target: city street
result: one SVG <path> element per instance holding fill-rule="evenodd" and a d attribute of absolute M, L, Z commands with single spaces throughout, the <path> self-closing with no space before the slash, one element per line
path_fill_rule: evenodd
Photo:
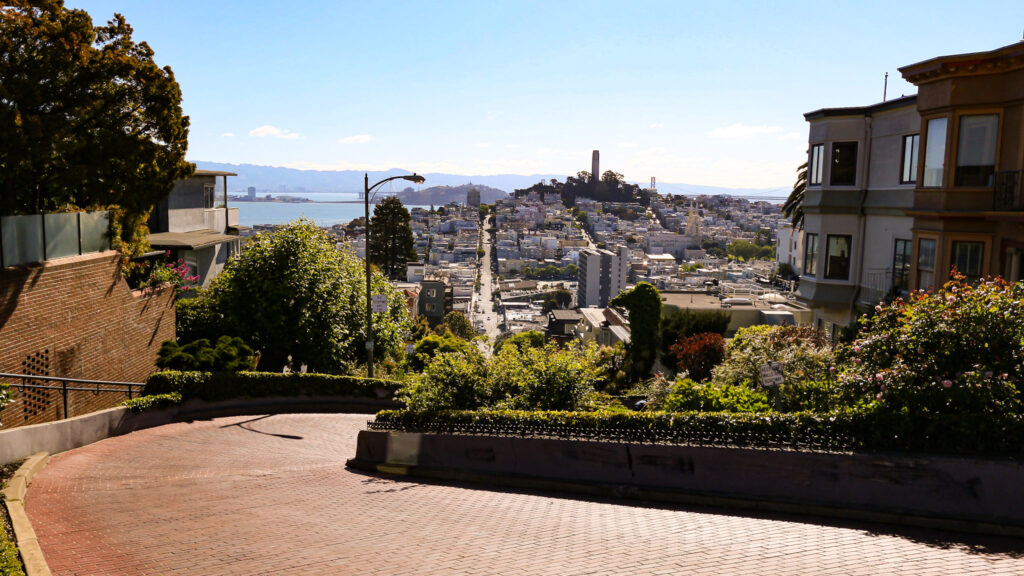
<path fill-rule="evenodd" d="M 174 424 L 109 439 L 56 456 L 36 477 L 28 493 L 27 510 L 51 569 L 56 576 L 172 574 L 247 575 L 581 574 L 599 575 L 696 574 L 991 575 L 1024 573 L 1024 542 L 879 525 L 824 523 L 805 517 L 749 515 L 741 512 L 600 499 L 537 491 L 516 491 L 376 476 L 347 469 L 344 462 L 355 454 L 355 440 L 368 415 L 286 415 L 231 417 Z"/>

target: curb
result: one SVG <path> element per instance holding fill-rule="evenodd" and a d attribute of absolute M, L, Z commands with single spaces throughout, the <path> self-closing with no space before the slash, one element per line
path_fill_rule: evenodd
<path fill-rule="evenodd" d="M 24 500 L 33 477 L 47 465 L 50 455 L 45 452 L 39 452 L 28 458 L 21 466 L 10 480 L 7 488 L 3 490 L 3 497 L 14 530 L 16 543 L 24 565 L 26 576 L 51 576 L 51 572 L 40 548 L 32 525 L 24 510 Z"/>
<path fill-rule="evenodd" d="M 877 523 L 964 533 L 1024 538 L 1024 527 L 1018 526 L 885 512 L 719 496 L 597 483 L 589 483 L 538 477 L 501 475 L 433 467 L 387 464 L 354 458 L 346 461 L 346 466 L 358 470 L 395 477 L 421 478 L 446 482 L 463 482 L 471 484 L 520 490 L 561 492 L 614 499 L 626 499 L 640 502 L 647 501 L 689 506 L 750 511 L 835 519 L 840 521 Z"/>

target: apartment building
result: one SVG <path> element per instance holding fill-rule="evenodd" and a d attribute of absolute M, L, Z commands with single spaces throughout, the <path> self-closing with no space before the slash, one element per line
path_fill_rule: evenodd
<path fill-rule="evenodd" d="M 995 274 L 1017 281 L 1021 273 L 1021 253 L 1024 249 L 1024 201 L 1021 189 L 1021 173 L 1024 166 L 1024 41 L 988 52 L 943 56 L 901 68 L 904 78 L 919 87 L 919 94 L 864 107 L 821 109 L 804 115 L 810 125 L 807 187 L 804 201 L 805 223 L 802 254 L 800 295 L 813 310 L 815 325 L 828 329 L 850 324 L 861 311 L 892 294 L 937 287 L 947 281 L 953 267 L 971 279 Z"/>
<path fill-rule="evenodd" d="M 625 287 L 630 262 L 629 249 L 625 246 L 619 246 L 616 252 L 603 249 L 584 249 L 579 252 L 577 302 L 580 307 L 598 306 L 606 307 L 609 301 L 619 294 Z"/>

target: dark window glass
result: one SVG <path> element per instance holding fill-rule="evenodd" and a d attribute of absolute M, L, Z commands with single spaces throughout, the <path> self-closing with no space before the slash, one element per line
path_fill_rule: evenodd
<path fill-rule="evenodd" d="M 955 186 L 989 187 L 993 185 L 999 117 L 994 115 L 973 115 L 960 117 L 958 140 Z"/>
<path fill-rule="evenodd" d="M 936 118 L 928 121 L 927 126 L 927 135 L 925 155 L 924 178 L 923 186 L 930 187 L 941 187 L 943 182 L 943 174 L 945 157 L 946 135 L 948 118 Z"/>
<path fill-rule="evenodd" d="M 958 272 L 962 274 L 970 280 L 975 280 L 979 279 L 982 273 L 982 261 L 984 245 L 982 242 L 953 242 L 952 247 L 952 263 Z"/>
<path fill-rule="evenodd" d="M 934 276 L 936 252 L 936 241 L 933 239 L 921 239 L 919 242 L 918 261 L 917 265 L 918 271 L 918 288 L 926 290 L 931 290 L 934 284 Z"/>
<path fill-rule="evenodd" d="M 816 276 L 817 246 L 818 234 L 806 234 L 805 239 L 805 245 L 804 264 L 803 271 L 804 275 L 812 276 Z"/>
<path fill-rule="evenodd" d="M 215 185 L 204 185 L 203 192 L 204 190 L 204 206 L 207 210 L 213 208 L 215 199 Z"/>
<path fill-rule="evenodd" d="M 906 184 L 916 182 L 920 134 L 915 134 L 903 137 L 902 165 L 901 169 L 900 184 Z"/>
<path fill-rule="evenodd" d="M 835 142 L 832 148 L 832 160 L 830 180 L 830 184 L 836 186 L 850 186 L 855 185 L 856 181 L 857 155 L 858 142 Z"/>
<path fill-rule="evenodd" d="M 852 241 L 852 237 L 848 235 L 827 235 L 827 254 L 825 274 L 825 278 L 830 279 L 848 279 L 850 268 L 850 249 Z"/>
<path fill-rule="evenodd" d="M 908 293 L 909 287 L 909 279 L 911 268 L 911 256 L 912 244 L 910 240 L 904 239 L 896 239 L 893 262 L 893 287 L 898 294 L 904 295 Z"/>
<path fill-rule="evenodd" d="M 822 181 L 823 144 L 816 144 L 811 147 L 808 176 L 808 185 L 821 185 Z"/>

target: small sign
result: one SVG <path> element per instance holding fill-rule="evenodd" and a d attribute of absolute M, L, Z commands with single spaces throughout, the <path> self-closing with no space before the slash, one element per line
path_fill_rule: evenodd
<path fill-rule="evenodd" d="M 772 388 L 777 387 L 784 382 L 784 376 L 783 367 L 780 362 L 770 362 L 760 366 L 760 371 L 761 385 L 765 387 Z"/>
<path fill-rule="evenodd" d="M 376 294 L 372 296 L 372 311 L 375 313 L 383 313 L 387 311 L 387 296 L 380 294 Z"/>

